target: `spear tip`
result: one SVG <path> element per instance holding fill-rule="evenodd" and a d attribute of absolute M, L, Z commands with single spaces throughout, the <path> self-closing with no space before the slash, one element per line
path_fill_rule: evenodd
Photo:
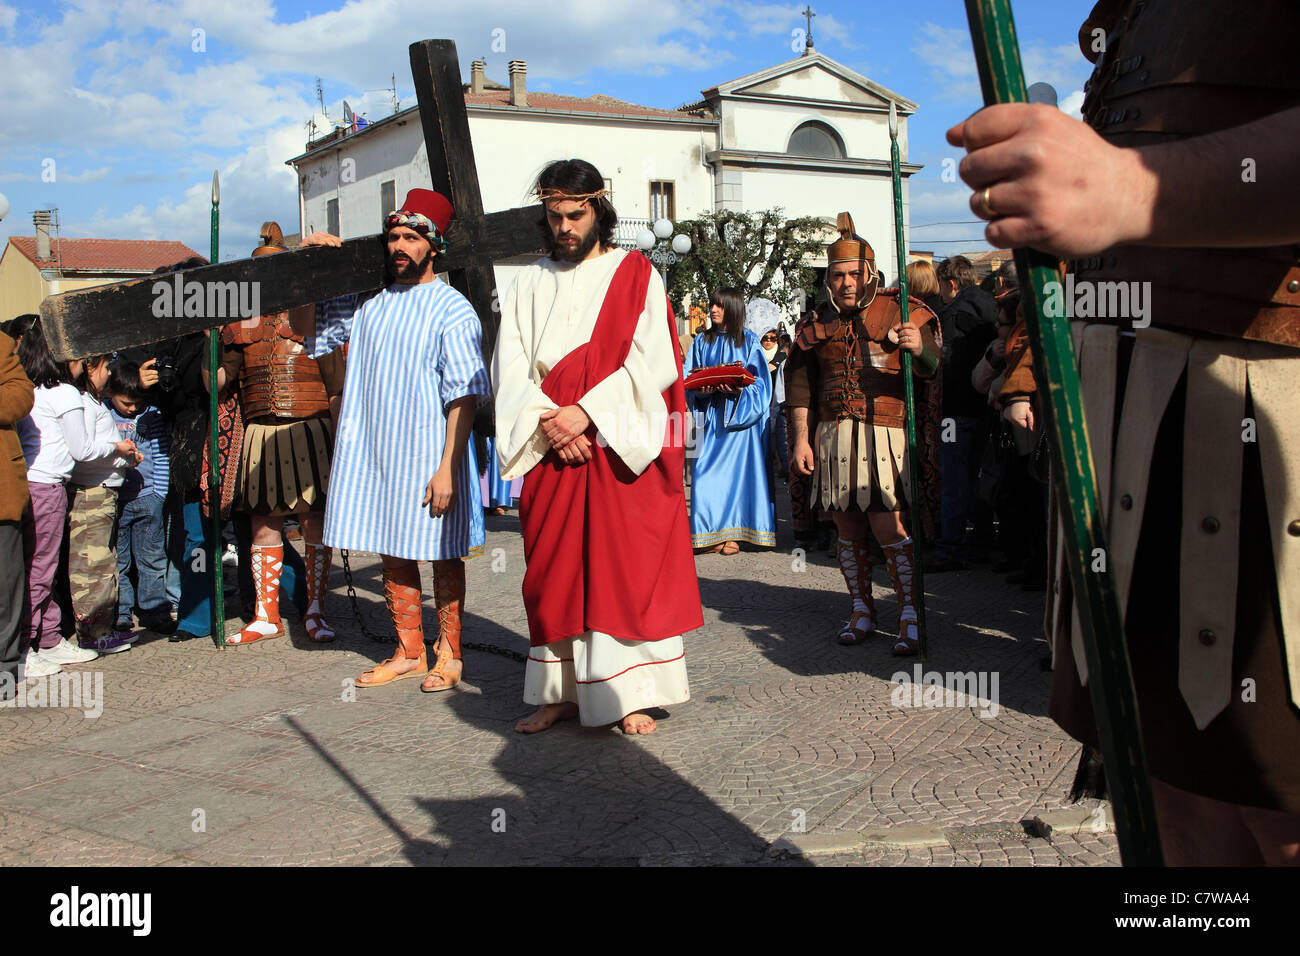
<path fill-rule="evenodd" d="M 212 185 L 211 201 L 214 205 L 218 205 L 220 197 L 219 176 L 218 171 L 214 170 Z"/>
<path fill-rule="evenodd" d="M 896 103 L 891 100 L 889 106 L 889 132 L 891 140 L 896 140 L 898 131 L 898 123 Z"/>

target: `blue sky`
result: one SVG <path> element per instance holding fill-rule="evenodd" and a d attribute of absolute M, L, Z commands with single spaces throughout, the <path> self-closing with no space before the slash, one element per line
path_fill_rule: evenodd
<path fill-rule="evenodd" d="M 456 41 L 464 70 L 477 55 L 487 58 L 489 77 L 505 82 L 507 60 L 526 59 L 529 88 L 584 97 L 597 93 L 668 109 L 698 99 L 701 90 L 795 57 L 804 24 L 803 3 L 572 0 L 564 4 L 534 0 L 357 0 L 321 2 L 310 0 L 78 0 L 43 3 L 0 1 L 0 94 L 9 114 L 0 131 L 0 189 L 13 208 L 0 225 L 0 237 L 32 234 L 31 212 L 58 206 L 64 236 L 177 239 L 208 254 L 208 197 L 214 168 L 222 178 L 222 258 L 248 255 L 263 221 L 276 218 L 289 233 L 297 228 L 296 182 L 284 161 L 302 151 L 320 77 L 330 116 L 341 116 L 343 99 L 375 120 L 391 113 L 390 75 L 403 107 L 414 104 L 406 47 L 416 39 L 447 36 Z M 814 1 L 813 33 L 817 50 L 921 105 L 911 124 L 911 160 L 927 167 L 912 180 L 912 246 L 940 254 L 986 247 L 967 205 L 967 189 L 941 179 L 944 158 L 960 158 L 943 140 L 944 131 L 981 105 L 962 0 L 933 0 L 927 3 Z M 1076 33 L 1094 0 L 1013 0 L 1028 82 L 1047 81 L 1057 87 L 1064 109 L 1077 109 L 1090 68 L 1077 49 Z"/>

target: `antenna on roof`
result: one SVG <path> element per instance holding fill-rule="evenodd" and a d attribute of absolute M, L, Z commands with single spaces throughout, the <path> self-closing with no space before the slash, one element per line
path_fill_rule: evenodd
<path fill-rule="evenodd" d="M 321 113 L 327 117 L 328 115 L 323 99 L 323 90 L 321 80 L 318 76 L 316 79 L 316 92 Z"/>

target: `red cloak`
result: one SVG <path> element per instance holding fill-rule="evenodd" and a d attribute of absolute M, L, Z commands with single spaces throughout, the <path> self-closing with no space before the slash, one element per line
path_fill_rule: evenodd
<path fill-rule="evenodd" d="M 662 451 L 640 476 L 634 475 L 612 450 L 597 443 L 594 423 L 585 434 L 592 444 L 590 462 L 576 466 L 564 465 L 552 450 L 525 477 L 519 506 L 527 567 L 523 584 L 531 646 L 544 645 L 595 630 L 626 640 L 662 640 L 703 626 L 702 612 L 683 488 L 684 448 L 680 438 L 686 407 L 671 304 L 665 334 L 671 338 L 678 377 L 662 395 L 670 416 Z M 540 388 L 560 406 L 575 404 L 593 387 L 618 370 L 626 360 L 640 315 L 645 309 L 651 266 L 642 254 L 632 251 L 617 268 L 590 339 L 552 367 Z"/>

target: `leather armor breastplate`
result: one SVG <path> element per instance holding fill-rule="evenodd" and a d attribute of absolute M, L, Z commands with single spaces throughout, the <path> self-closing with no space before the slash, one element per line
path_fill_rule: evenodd
<path fill-rule="evenodd" d="M 887 427 L 903 427 L 905 422 L 904 382 L 902 376 L 901 353 L 896 343 L 888 341 L 888 332 L 898 323 L 900 315 L 896 301 L 883 296 L 877 296 L 864 312 L 847 322 L 848 315 L 841 315 L 838 329 L 816 348 L 820 377 L 818 413 L 821 422 L 852 418 Z"/>
<path fill-rule="evenodd" d="M 328 415 L 329 409 L 327 392 L 317 361 L 308 356 L 301 338 L 293 335 L 286 312 L 261 317 L 261 324 L 252 330 L 238 325 L 232 334 L 227 326 L 228 339 L 243 346 L 243 360 L 240 372 L 241 399 L 245 420 L 251 422 L 260 418 L 303 419 Z"/>
<path fill-rule="evenodd" d="M 1300 105 L 1300 72 L 1296 71 L 1294 45 L 1300 33 L 1300 5 L 1290 0 L 1252 0 L 1248 3 L 1188 3 L 1177 0 L 1102 0 L 1080 31 L 1080 46 L 1089 57 L 1095 30 L 1106 31 L 1105 50 L 1097 58 L 1082 110 L 1084 119 L 1113 145 L 1132 147 L 1176 141 L 1226 129 Z M 1178 331 L 1251 339 L 1300 348 L 1300 245 L 1253 248 L 1190 248 L 1118 247 L 1069 264 L 1077 279 L 1095 282 L 1150 282 L 1150 324 Z M 1110 317 L 1089 319 L 1127 326 L 1133 317 Z M 1235 164 L 1228 176 L 1245 175 Z M 1242 161 L 1249 158 L 1247 144 L 1242 143 Z"/>

